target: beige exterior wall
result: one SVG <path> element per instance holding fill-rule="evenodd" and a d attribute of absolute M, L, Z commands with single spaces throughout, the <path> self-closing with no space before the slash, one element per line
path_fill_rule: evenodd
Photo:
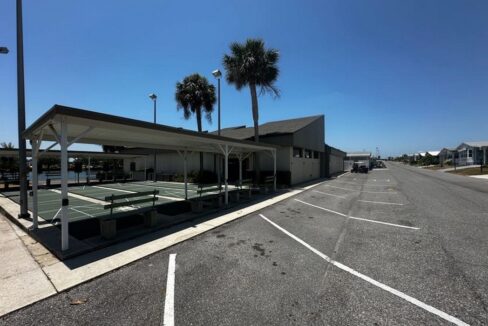
<path fill-rule="evenodd" d="M 292 147 L 284 147 L 277 150 L 277 171 L 290 171 L 291 167 L 290 161 L 292 153 Z M 259 155 L 261 170 L 266 170 L 273 171 L 273 161 L 271 153 L 265 153 L 261 152 Z"/>
<path fill-rule="evenodd" d="M 291 158 L 291 183 L 295 184 L 315 179 L 320 177 L 320 159 L 302 158 Z"/>
<path fill-rule="evenodd" d="M 336 174 L 340 172 L 344 171 L 344 157 L 331 154 L 330 156 L 329 165 L 329 174 L 332 175 Z"/>

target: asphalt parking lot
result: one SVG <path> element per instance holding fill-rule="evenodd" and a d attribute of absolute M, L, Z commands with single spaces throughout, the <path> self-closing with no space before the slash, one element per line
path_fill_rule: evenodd
<path fill-rule="evenodd" d="M 296 196 L 184 242 L 89 282 L 1 318 L 0 325 L 69 325 L 73 324 L 122 325 L 330 325 L 482 325 L 488 323 L 488 181 L 422 170 L 389 163 L 388 169 L 372 171 L 368 174 L 347 174 L 319 185 Z M 173 253 L 174 267 L 168 261 Z"/>

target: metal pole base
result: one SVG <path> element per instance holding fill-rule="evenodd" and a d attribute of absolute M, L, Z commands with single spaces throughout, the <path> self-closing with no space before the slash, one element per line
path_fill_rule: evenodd
<path fill-rule="evenodd" d="M 31 217 L 32 216 L 28 213 L 23 213 L 25 214 L 18 214 L 18 219 L 30 219 Z"/>

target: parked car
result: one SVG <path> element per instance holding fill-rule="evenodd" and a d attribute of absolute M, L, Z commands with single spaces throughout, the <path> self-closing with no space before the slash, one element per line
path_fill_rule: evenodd
<path fill-rule="evenodd" d="M 357 163 L 353 163 L 351 171 L 351 173 L 357 173 L 359 169 L 359 165 Z"/>
<path fill-rule="evenodd" d="M 365 162 L 356 162 L 358 163 L 354 163 L 358 165 L 358 167 L 357 172 L 362 173 L 368 173 L 369 169 L 368 164 Z"/>
<path fill-rule="evenodd" d="M 360 165 L 358 169 L 358 172 L 361 173 L 368 173 L 369 170 L 367 166 L 365 165 Z"/>

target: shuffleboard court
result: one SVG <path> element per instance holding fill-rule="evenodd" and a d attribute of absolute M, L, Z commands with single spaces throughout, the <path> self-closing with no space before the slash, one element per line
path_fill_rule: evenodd
<path fill-rule="evenodd" d="M 167 188 L 182 189 L 184 190 L 185 186 L 183 182 L 175 182 L 163 181 L 159 181 L 153 182 L 155 181 L 146 180 L 148 181 L 134 181 L 130 183 L 133 184 L 137 184 L 150 186 Z M 188 183 L 188 189 L 191 190 L 197 190 L 199 186 L 197 185 L 199 184 L 192 183 Z"/>
<path fill-rule="evenodd" d="M 69 222 L 73 222 L 101 216 L 107 215 L 107 210 L 103 209 L 103 205 L 70 196 L 69 198 L 70 202 L 69 209 Z M 59 193 L 49 190 L 40 190 L 38 192 L 38 216 L 48 222 L 55 222 L 60 220 L 55 219 L 60 217 L 59 212 L 61 205 L 61 199 Z M 17 195 L 10 194 L 9 199 L 13 200 L 14 202 L 19 203 L 20 199 L 17 191 Z M 32 212 L 32 200 L 28 200 L 28 207 Z"/>
<path fill-rule="evenodd" d="M 143 192 L 140 190 L 125 190 L 110 188 L 103 186 L 82 186 L 78 187 L 71 187 L 67 190 L 71 193 L 87 197 L 96 199 L 101 201 L 105 201 L 105 198 L 112 195 L 123 195 L 129 193 Z M 157 203 L 159 204 L 170 202 L 174 200 L 159 197 Z M 140 206 L 143 207 L 150 205 L 152 203 L 144 203 Z M 148 191 L 153 190 L 145 188 L 144 191 Z"/>
<path fill-rule="evenodd" d="M 157 189 L 155 190 L 159 190 L 159 195 L 169 197 L 184 199 L 185 197 L 185 193 L 184 188 L 170 188 L 166 187 L 160 182 L 152 183 L 154 182 L 139 183 L 131 182 L 129 183 L 117 183 L 105 184 L 95 187 L 104 188 L 108 188 L 117 190 L 121 190 L 135 192 L 142 192 Z M 188 198 L 198 197 L 197 188 L 188 188 Z"/>
<path fill-rule="evenodd" d="M 104 208 L 102 204 L 95 203 L 84 199 L 72 196 L 69 196 L 69 213 L 68 215 L 70 223 L 103 216 L 109 215 L 109 210 Z M 61 198 L 59 192 L 50 190 L 40 189 L 38 192 L 38 216 L 48 222 L 52 223 L 59 222 L 60 218 Z M 139 209 L 153 204 L 149 202 L 136 205 L 117 208 L 115 211 L 123 211 Z M 17 203 L 20 203 L 20 197 L 18 191 L 16 192 L 9 192 L 7 197 Z M 163 204 L 166 202 L 170 202 L 172 201 L 159 198 L 155 205 Z M 32 200 L 28 200 L 28 209 L 32 212 Z"/>

